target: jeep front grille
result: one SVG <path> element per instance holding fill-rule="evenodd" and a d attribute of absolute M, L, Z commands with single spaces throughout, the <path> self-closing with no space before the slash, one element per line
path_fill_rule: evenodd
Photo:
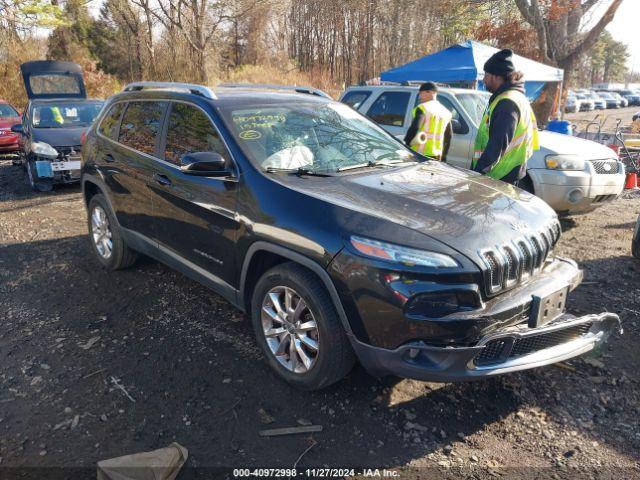
<path fill-rule="evenodd" d="M 544 265 L 560 236 L 561 229 L 557 221 L 540 231 L 517 238 L 511 243 L 497 246 L 493 248 L 483 250 L 479 253 L 485 265 L 484 274 L 487 293 L 491 295 L 513 286 L 536 274 Z"/>

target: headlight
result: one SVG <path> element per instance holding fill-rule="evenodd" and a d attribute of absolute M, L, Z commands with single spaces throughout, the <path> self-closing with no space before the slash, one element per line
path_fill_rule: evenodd
<path fill-rule="evenodd" d="M 546 166 L 548 169 L 559 170 L 583 170 L 585 166 L 585 160 L 579 156 L 571 155 L 550 155 L 545 158 Z"/>
<path fill-rule="evenodd" d="M 448 255 L 405 247 L 356 236 L 352 236 L 350 240 L 354 248 L 362 254 L 368 257 L 391 262 L 404 264 L 408 266 L 418 265 L 439 268 L 454 268 L 459 266 L 458 262 Z"/>
<path fill-rule="evenodd" d="M 31 151 L 37 155 L 46 157 L 57 158 L 58 154 L 57 150 L 48 144 L 44 142 L 31 142 Z"/>

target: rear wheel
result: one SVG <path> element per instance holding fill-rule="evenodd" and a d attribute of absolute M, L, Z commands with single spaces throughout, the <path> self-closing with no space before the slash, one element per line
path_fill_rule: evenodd
<path fill-rule="evenodd" d="M 310 271 L 296 264 L 288 263 L 273 268 L 264 274 L 255 287 L 252 299 L 252 321 L 257 340 L 266 356 L 269 364 L 279 376 L 296 387 L 307 390 L 315 390 L 325 387 L 342 379 L 353 368 L 355 356 L 340 321 L 333 303 L 321 281 Z"/>
<path fill-rule="evenodd" d="M 91 199 L 88 206 L 88 214 L 89 236 L 93 252 L 100 263 L 105 267 L 112 270 L 124 269 L 134 264 L 137 257 L 136 253 L 128 247 L 111 211 L 105 198 L 102 194 L 96 194 Z"/>
<path fill-rule="evenodd" d="M 632 243 L 632 254 L 635 258 L 640 259 L 640 238 L 636 239 Z"/>

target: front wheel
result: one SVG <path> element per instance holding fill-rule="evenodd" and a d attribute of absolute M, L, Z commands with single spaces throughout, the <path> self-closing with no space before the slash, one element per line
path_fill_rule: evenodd
<path fill-rule="evenodd" d="M 257 340 L 266 356 L 268 362 L 278 375 L 290 384 L 305 390 L 314 390 L 326 387 L 342 379 L 353 368 L 355 356 L 342 326 L 334 305 L 321 281 L 310 271 L 294 263 L 287 263 L 275 267 L 264 274 L 257 283 L 252 298 L 252 322 Z"/>

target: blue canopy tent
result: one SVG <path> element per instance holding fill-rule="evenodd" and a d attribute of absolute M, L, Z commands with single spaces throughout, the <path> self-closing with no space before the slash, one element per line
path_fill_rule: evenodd
<path fill-rule="evenodd" d="M 487 59 L 499 49 L 471 40 L 452 46 L 430 55 L 425 56 L 401 66 L 383 72 L 380 77 L 381 81 L 393 82 L 432 81 L 442 83 L 459 83 L 464 82 L 477 85 L 478 89 L 485 90 L 482 82 L 483 74 L 483 66 Z M 538 97 L 546 82 L 562 82 L 564 70 L 543 64 L 521 56 L 514 54 L 514 62 L 516 69 L 524 72 L 525 82 L 525 89 L 528 97 L 533 100 Z"/>

